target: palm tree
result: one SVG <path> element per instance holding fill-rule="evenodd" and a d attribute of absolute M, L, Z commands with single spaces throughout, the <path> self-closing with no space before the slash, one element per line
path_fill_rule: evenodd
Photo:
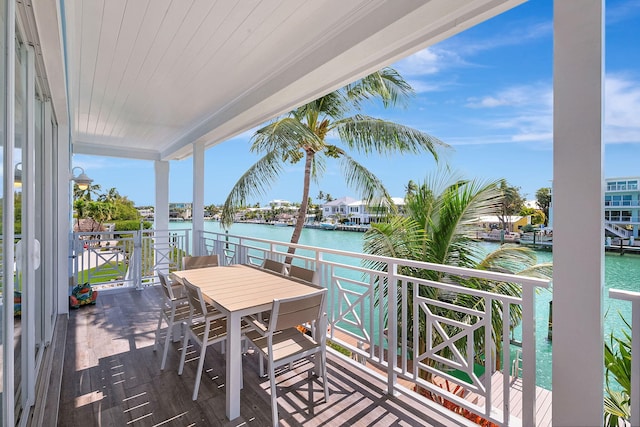
<path fill-rule="evenodd" d="M 74 199 L 78 200 L 83 199 L 88 201 L 92 201 L 92 195 L 98 196 L 100 193 L 101 187 L 99 184 L 89 185 L 85 189 L 79 188 L 81 187 L 74 183 L 73 191 Z"/>
<path fill-rule="evenodd" d="M 364 102 L 373 99 L 381 100 L 385 107 L 405 101 L 412 92 L 411 88 L 396 71 L 390 68 L 385 68 L 345 87 L 299 107 L 256 131 L 252 139 L 251 151 L 265 154 L 236 182 L 224 204 L 221 221 L 224 226 L 231 226 L 237 208 L 250 196 L 255 197 L 261 196 L 279 176 L 287 163 L 297 163 L 304 160 L 303 189 L 296 223 L 290 243 L 298 243 L 302 230 L 308 205 L 310 181 L 319 179 L 325 169 L 327 161 L 338 159 L 347 184 L 360 192 L 365 200 L 370 201 L 375 198 L 390 200 L 390 196 L 380 180 L 369 170 L 349 155 L 348 150 L 363 154 L 418 153 L 427 150 L 437 159 L 436 147 L 445 145 L 438 140 L 420 131 L 395 123 L 359 114 Z M 335 137 L 342 143 L 342 147 L 328 141 L 328 137 Z M 296 248 L 290 247 L 288 253 L 294 253 Z"/>
<path fill-rule="evenodd" d="M 406 197 L 406 216 L 394 216 L 386 223 L 373 224 L 371 229 L 365 234 L 364 251 L 371 254 L 463 267 L 542 277 L 549 277 L 551 265 L 547 264 L 536 264 L 535 252 L 525 247 L 505 245 L 487 255 L 473 236 L 472 229 L 479 216 L 495 214 L 500 209 L 502 196 L 498 182 L 456 180 L 449 176 L 435 176 Z M 514 296 L 521 296 L 520 286 L 513 283 L 497 282 L 475 278 L 456 277 L 444 272 L 404 267 L 399 270 L 401 274 L 440 282 L 455 283 L 474 289 Z M 485 299 L 460 293 L 446 292 L 434 287 L 420 286 L 421 296 L 459 306 L 484 311 Z M 498 367 L 502 340 L 502 310 L 500 302 L 494 301 L 492 311 L 492 334 L 496 347 L 496 360 Z M 464 323 L 469 323 L 473 321 L 468 314 L 431 305 L 430 309 L 435 314 Z M 475 355 L 482 354 L 485 347 L 484 332 L 477 329 L 474 335 Z M 522 316 L 521 307 L 511 304 L 509 314 L 512 326 L 519 325 Z M 420 319 L 420 353 L 426 349 L 426 335 L 424 319 Z M 397 301 L 399 314 L 404 308 L 413 306 L 411 301 Z M 381 270 L 386 270 L 386 263 L 372 262 L 369 266 Z M 413 321 L 410 317 L 404 325 L 410 329 L 408 337 L 413 335 Z M 466 346 L 459 342 L 461 354 L 466 354 Z M 381 282 L 378 291 L 386 293 L 385 284 Z"/>

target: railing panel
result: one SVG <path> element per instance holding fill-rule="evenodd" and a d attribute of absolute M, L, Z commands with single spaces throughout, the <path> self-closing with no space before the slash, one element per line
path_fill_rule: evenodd
<path fill-rule="evenodd" d="M 267 258 L 283 261 L 289 256 L 298 265 L 319 271 L 320 284 L 329 290 L 328 307 L 329 339 L 347 349 L 361 361 L 387 376 L 389 393 L 402 392 L 421 402 L 427 401 L 411 389 L 419 389 L 433 401 L 468 411 L 498 425 L 535 425 L 535 399 L 536 389 L 534 300 L 536 287 L 548 287 L 549 281 L 519 276 L 333 250 L 218 233 L 204 232 L 203 247 L 220 255 L 226 264 L 243 263 L 259 265 Z M 522 383 L 523 397 L 526 401 L 522 406 L 522 420 L 515 419 L 510 402 L 511 383 L 510 332 L 515 325 L 510 324 L 511 308 L 521 307 L 523 315 L 522 340 L 523 344 Z M 465 287 L 455 283 L 431 280 L 401 275 L 406 270 L 444 273 L 446 277 L 475 278 L 493 283 L 507 282 L 519 284 L 523 290 L 522 297 L 513 297 Z M 491 382 L 497 360 L 502 362 L 499 368 L 502 378 L 499 392 Z M 455 295 L 463 295 L 477 303 L 471 307 L 456 303 Z M 492 329 L 492 318 L 495 314 L 504 319 L 502 329 Z M 504 398 L 497 408 L 494 404 L 494 392 Z M 484 364 L 484 374 L 476 373 L 478 363 Z M 297 248 L 294 256 L 286 253 L 289 246 Z M 367 267 L 374 264 L 385 267 L 382 271 Z M 400 379 L 413 385 L 406 388 L 398 383 Z M 454 387 L 435 385 L 434 379 Z M 501 348 L 500 358 L 495 352 Z"/>
<path fill-rule="evenodd" d="M 188 254 L 188 230 L 136 230 L 117 232 L 73 232 L 73 248 L 74 284 L 90 282 L 96 288 L 105 290 L 112 288 L 148 286 L 157 283 L 155 276 L 155 269 L 160 268 L 169 271 L 178 269 L 182 267 L 182 258 Z"/>
<path fill-rule="evenodd" d="M 632 336 L 631 363 L 631 402 L 630 406 L 631 410 L 631 426 L 640 426 L 640 363 L 637 362 L 640 355 L 640 328 L 637 326 L 640 325 L 640 292 L 636 292 L 614 289 L 609 290 L 609 296 L 616 299 L 630 301 L 632 304 L 632 318 L 631 325 L 637 327 L 631 331 Z"/>

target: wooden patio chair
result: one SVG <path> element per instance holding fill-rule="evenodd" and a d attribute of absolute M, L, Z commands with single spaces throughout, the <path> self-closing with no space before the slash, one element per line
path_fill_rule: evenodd
<path fill-rule="evenodd" d="M 264 259 L 263 264 L 262 262 L 261 268 L 281 274 L 284 274 L 285 270 L 285 264 L 281 262 L 276 261 L 269 259 Z"/>
<path fill-rule="evenodd" d="M 262 328 L 260 323 L 254 324 L 255 329 L 249 331 L 245 334 L 249 342 L 259 351 L 261 370 L 263 357 L 268 360 L 268 368 L 271 387 L 272 421 L 274 426 L 278 426 L 278 416 L 275 371 L 277 367 L 290 364 L 295 361 L 313 356 L 316 371 L 323 380 L 325 402 L 329 399 L 326 363 L 326 332 L 326 316 L 325 311 L 326 289 L 319 289 L 315 292 L 308 295 L 273 301 L 272 316 L 266 329 Z M 301 332 L 296 326 L 307 323 L 317 323 L 318 336 L 313 337 Z"/>
<path fill-rule="evenodd" d="M 183 261 L 183 266 L 184 270 L 188 270 L 193 269 L 211 267 L 215 267 L 219 266 L 219 258 L 217 254 L 212 255 L 196 256 L 184 256 Z"/>
<path fill-rule="evenodd" d="M 191 310 L 183 340 L 182 350 L 178 374 L 182 375 L 186 359 L 186 352 L 190 337 L 201 346 L 198 366 L 192 399 L 197 400 L 206 351 L 207 347 L 212 344 L 225 341 L 227 336 L 227 321 L 226 316 L 205 302 L 200 288 L 183 279 L 183 282 Z"/>
<path fill-rule="evenodd" d="M 190 308 L 186 297 L 182 297 L 182 286 L 174 285 L 163 272 L 157 271 L 163 292 L 164 298 L 160 311 L 160 315 L 156 331 L 154 346 L 154 351 L 156 351 L 160 338 L 160 333 L 163 320 L 167 323 L 167 330 L 164 344 L 163 355 L 161 365 L 161 371 L 165 368 L 169 345 L 174 332 L 175 326 L 187 320 L 190 315 Z"/>
<path fill-rule="evenodd" d="M 300 267 L 291 264 L 288 268 L 288 276 L 302 280 L 311 284 L 318 285 L 319 281 L 318 275 L 316 271 Z"/>

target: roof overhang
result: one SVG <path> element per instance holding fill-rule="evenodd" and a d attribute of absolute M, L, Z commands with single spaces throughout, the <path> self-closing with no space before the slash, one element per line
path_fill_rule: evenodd
<path fill-rule="evenodd" d="M 204 144 L 207 148 L 245 132 L 279 115 L 520 4 L 525 0 L 330 0 L 303 2 L 298 0 L 223 2 L 175 2 L 151 0 L 90 2 L 78 0 L 45 0 L 34 5 L 47 75 L 55 79 L 54 105 L 60 119 L 68 116 L 74 153 L 156 160 L 180 159 L 191 155 L 194 143 Z M 51 19 L 54 9 L 59 19 Z"/>

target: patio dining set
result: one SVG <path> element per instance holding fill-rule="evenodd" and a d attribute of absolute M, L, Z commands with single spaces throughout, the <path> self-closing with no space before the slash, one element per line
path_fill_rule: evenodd
<path fill-rule="evenodd" d="M 163 322 L 167 325 L 160 369 L 165 370 L 171 340 L 183 339 L 178 374 L 182 375 L 190 342 L 198 343 L 200 350 L 192 399 L 197 400 L 207 348 L 219 343 L 225 356 L 226 372 L 226 416 L 230 421 L 240 416 L 240 393 L 243 385 L 242 354 L 251 349 L 260 355 L 260 376 L 265 376 L 264 364 L 266 360 L 270 386 L 272 419 L 274 427 L 278 425 L 276 373 L 293 366 L 293 362 L 304 358 L 312 361 L 316 375 L 322 378 L 325 402 L 329 400 L 326 370 L 326 334 L 321 332 L 326 330 L 326 300 L 327 290 L 317 285 L 317 273 L 312 270 L 267 259 L 260 266 L 248 265 L 219 266 L 218 255 L 184 257 L 184 270 L 171 272 L 170 276 L 161 271 L 157 271 L 164 293 L 164 300 L 160 311 L 154 347 L 154 352 L 162 342 Z"/>

